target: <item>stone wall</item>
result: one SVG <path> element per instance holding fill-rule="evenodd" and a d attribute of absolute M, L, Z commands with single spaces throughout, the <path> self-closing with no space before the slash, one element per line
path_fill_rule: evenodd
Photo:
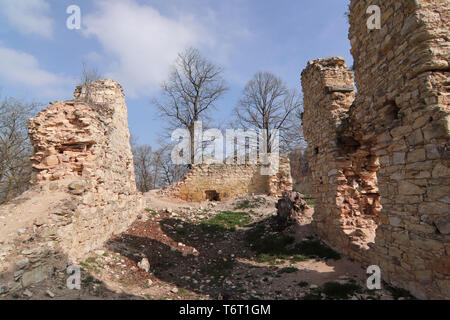
<path fill-rule="evenodd" d="M 142 207 L 142 198 L 136 187 L 132 152 L 129 140 L 130 136 L 127 121 L 127 110 L 121 86 L 113 80 L 100 80 L 83 87 L 78 87 L 75 93 L 75 99 L 63 102 L 55 102 L 29 121 L 29 134 L 35 151 L 31 161 L 36 174 L 32 182 L 49 191 L 67 191 L 67 200 L 54 212 L 48 212 L 61 221 L 55 231 L 58 236 L 61 249 L 71 257 L 76 259 L 104 242 L 113 234 L 122 232 L 135 220 Z"/>
<path fill-rule="evenodd" d="M 265 193 L 281 195 L 282 190 L 292 190 L 292 181 L 289 160 L 285 155 L 280 155 L 278 174 L 269 176 L 261 174 L 261 164 L 206 164 L 194 165 L 183 180 L 167 188 L 165 192 L 169 193 L 176 197 L 189 201 L 199 202 L 209 200 L 224 200 L 240 194 Z"/>
<path fill-rule="evenodd" d="M 353 75 L 340 58 L 311 61 L 302 74 L 305 111 L 303 117 L 304 128 L 313 175 L 313 194 L 317 201 L 314 223 L 320 235 L 334 247 L 367 264 L 376 264 L 381 267 L 383 280 L 404 288 L 420 298 L 450 298 L 450 163 L 448 145 L 450 134 L 449 80 L 449 47 L 450 3 L 446 1 L 392 1 L 352 0 L 350 7 L 350 33 L 357 91 L 353 91 Z M 366 11 L 371 4 L 381 7 L 381 30 L 368 30 L 366 24 L 369 17 Z"/>
<path fill-rule="evenodd" d="M 365 257 L 359 249 L 369 249 L 368 244 L 374 241 L 376 224 L 376 218 L 381 210 L 376 180 L 377 158 L 371 157 L 366 147 L 360 147 L 358 142 L 351 136 L 344 136 L 341 132 L 348 124 L 349 109 L 355 97 L 352 72 L 347 68 L 342 58 L 312 60 L 302 74 L 302 80 L 304 95 L 304 105 L 303 124 L 305 137 L 308 143 L 308 153 L 312 175 L 312 194 L 317 200 L 313 222 L 320 236 L 328 240 L 329 244 L 335 247 L 344 248 L 347 254 L 360 260 Z"/>

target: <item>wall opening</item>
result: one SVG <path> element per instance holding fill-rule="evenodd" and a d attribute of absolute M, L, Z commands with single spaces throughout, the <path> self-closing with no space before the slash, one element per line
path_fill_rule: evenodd
<path fill-rule="evenodd" d="M 215 190 L 205 190 L 206 200 L 211 201 L 220 201 L 220 194 Z"/>

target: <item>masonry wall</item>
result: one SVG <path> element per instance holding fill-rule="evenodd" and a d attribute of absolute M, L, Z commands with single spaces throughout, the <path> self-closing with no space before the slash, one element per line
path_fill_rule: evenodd
<path fill-rule="evenodd" d="M 360 260 L 364 259 L 363 251 L 369 249 L 368 243 L 373 242 L 375 237 L 376 219 L 381 209 L 376 181 L 377 158 L 371 156 L 367 148 L 361 147 L 350 131 L 347 135 L 342 134 L 349 122 L 349 110 L 354 100 L 355 94 L 353 80 L 353 73 L 346 67 L 344 59 L 337 57 L 328 59 L 321 59 L 309 62 L 302 74 L 302 80 L 304 95 L 304 109 L 303 120 L 304 134 L 308 144 L 307 150 L 312 172 L 312 196 L 317 199 L 313 224 L 321 237 L 327 239 L 330 245 L 340 248 L 349 255 Z"/>
<path fill-rule="evenodd" d="M 171 193 L 175 196 L 184 200 L 197 202 L 209 200 L 207 195 L 215 191 L 218 195 L 217 200 L 224 200 L 242 194 L 258 193 L 281 194 L 282 191 L 292 189 L 292 181 L 289 160 L 285 155 L 281 155 L 279 162 L 279 169 L 277 174 L 271 176 L 265 175 L 261 175 L 261 164 L 208 164 L 194 165 L 183 180 L 174 185 L 169 187 L 166 191 Z"/>
<path fill-rule="evenodd" d="M 127 122 L 127 110 L 121 86 L 115 81 L 106 79 L 95 82 L 86 87 L 78 87 L 75 93 L 75 99 L 63 102 L 54 103 L 29 121 L 29 134 L 35 150 L 32 160 L 35 176 L 32 182 L 48 191 L 67 191 L 67 198 L 63 205 L 49 213 L 57 220 L 57 226 L 52 230 L 57 236 L 62 250 L 74 259 L 79 258 L 92 249 L 99 246 L 113 234 L 122 232 L 134 221 L 142 207 L 142 198 L 136 187 L 133 160 L 129 139 L 130 135 Z"/>
<path fill-rule="evenodd" d="M 319 202 L 314 218 L 318 231 L 329 243 L 365 263 L 380 265 L 384 280 L 408 290 L 420 298 L 450 298 L 450 164 L 448 146 L 450 135 L 449 78 L 449 46 L 450 4 L 446 1 L 380 1 L 352 0 L 350 7 L 350 39 L 352 47 L 357 93 L 350 91 L 352 81 L 350 72 L 340 58 L 312 61 L 301 75 L 305 97 L 303 121 L 314 178 L 313 191 Z M 381 30 L 368 30 L 366 24 L 369 15 L 365 13 L 370 4 L 381 7 Z M 358 226 L 363 219 L 368 225 Z"/>

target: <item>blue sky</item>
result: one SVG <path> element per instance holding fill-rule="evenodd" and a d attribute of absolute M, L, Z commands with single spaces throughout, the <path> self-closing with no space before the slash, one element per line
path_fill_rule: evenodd
<path fill-rule="evenodd" d="M 103 76 L 111 78 L 121 83 L 124 88 L 127 99 L 130 130 L 140 143 L 155 145 L 162 131 L 163 122 L 156 117 L 156 111 L 150 100 L 159 96 L 159 83 L 166 78 L 177 53 L 189 46 L 196 47 L 210 60 L 222 66 L 225 71 L 224 75 L 230 90 L 218 103 L 218 109 L 211 114 L 217 122 L 223 124 L 229 118 L 246 82 L 258 71 L 270 71 L 284 79 L 289 86 L 300 89 L 300 73 L 309 60 L 334 56 L 344 56 L 348 65 L 352 65 L 347 20 L 345 14 L 350 0 L 148 0 L 0 0 L 0 86 L 2 96 L 12 96 L 29 101 L 38 101 L 46 104 L 51 101 L 71 99 L 74 88 L 80 77 L 82 61 L 99 69 Z M 71 5 L 78 5 L 81 9 L 81 30 L 69 30 L 66 26 L 67 15 L 66 8 Z"/>

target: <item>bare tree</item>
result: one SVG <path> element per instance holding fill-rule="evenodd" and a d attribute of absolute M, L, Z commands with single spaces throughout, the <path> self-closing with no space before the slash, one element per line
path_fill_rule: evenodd
<path fill-rule="evenodd" d="M 172 130 L 180 127 L 189 130 L 191 137 L 191 161 L 193 164 L 194 156 L 194 125 L 195 121 L 203 120 L 206 126 L 209 119 L 208 115 L 208 111 L 214 107 L 217 100 L 226 92 L 227 88 L 224 80 L 222 76 L 223 70 L 219 67 L 202 57 L 197 49 L 191 48 L 179 54 L 168 80 L 162 84 L 163 97 L 161 101 L 155 100 L 154 103 L 158 109 L 162 119 L 168 121 L 168 125 L 167 129 Z"/>
<path fill-rule="evenodd" d="M 299 97 L 299 103 L 290 116 L 286 125 L 286 129 L 283 129 L 281 133 L 281 151 L 287 154 L 298 149 L 302 150 L 306 149 L 306 142 L 304 138 L 303 131 L 302 121 L 303 105 Z"/>
<path fill-rule="evenodd" d="M 133 135 L 130 139 L 134 158 L 134 162 L 137 188 L 142 192 L 146 192 L 150 190 L 164 187 L 172 184 L 182 179 L 188 170 L 187 165 L 177 165 L 172 162 L 171 157 L 171 145 L 165 145 L 153 152 L 150 145 L 138 145 L 137 140 Z"/>
<path fill-rule="evenodd" d="M 92 98 L 90 94 L 90 89 L 91 91 L 90 85 L 91 83 L 101 79 L 101 75 L 96 67 L 89 67 L 86 62 L 82 61 L 82 68 L 80 80 L 79 84 L 82 88 L 83 96 L 82 100 L 83 100 L 88 103 L 93 104 Z"/>
<path fill-rule="evenodd" d="M 261 129 L 266 135 L 267 152 L 271 153 L 274 136 L 274 130 L 279 130 L 280 136 L 280 151 L 288 153 L 294 144 L 298 144 L 301 140 L 301 128 L 299 132 L 300 121 L 297 116 L 301 113 L 301 102 L 300 95 L 296 89 L 288 89 L 286 85 L 280 78 L 269 72 L 259 72 L 248 82 L 243 92 L 243 95 L 234 111 L 235 118 L 240 126 L 245 129 Z"/>
<path fill-rule="evenodd" d="M 85 61 L 83 61 L 82 64 L 82 72 L 80 81 L 80 85 L 85 86 L 92 82 L 96 81 L 101 79 L 101 75 L 97 68 L 95 67 L 89 67 Z"/>
<path fill-rule="evenodd" d="M 155 165 L 158 169 L 159 173 L 158 187 L 164 187 L 172 184 L 180 180 L 185 176 L 188 171 L 188 166 L 184 165 L 178 165 L 173 163 L 171 159 L 171 149 L 169 144 L 160 148 L 155 154 L 154 161 L 155 159 Z"/>
<path fill-rule="evenodd" d="M 142 192 L 146 192 L 154 188 L 155 180 L 153 170 L 154 172 L 153 163 L 153 155 L 152 151 L 151 146 L 147 145 L 141 145 L 137 146 L 134 146 L 133 151 L 134 164 L 135 168 L 136 182 L 137 188 Z"/>
<path fill-rule="evenodd" d="M 32 173 L 32 169 L 30 159 L 33 150 L 28 138 L 27 125 L 28 119 L 34 115 L 38 107 L 37 103 L 25 103 L 12 98 L 5 98 L 0 105 L 0 203 L 6 202 L 17 196 L 28 189 Z"/>

